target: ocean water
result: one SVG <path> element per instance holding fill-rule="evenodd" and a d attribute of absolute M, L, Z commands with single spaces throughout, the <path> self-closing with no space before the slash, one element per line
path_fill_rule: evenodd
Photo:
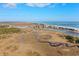
<path fill-rule="evenodd" d="M 79 22 L 75 21 L 74 22 L 72 21 L 60 21 L 62 22 L 58 21 L 47 21 L 43 22 L 38 22 L 44 24 L 53 25 L 64 26 L 69 27 L 78 28 L 79 30 Z M 69 35 L 79 37 L 79 33 L 76 33 L 64 30 L 56 30 L 54 31 L 62 32 Z"/>
<path fill-rule="evenodd" d="M 52 25 L 65 26 L 70 27 L 79 28 L 79 22 L 75 21 L 68 21 L 70 22 L 66 21 L 60 21 L 62 22 L 58 21 L 44 21 L 46 22 L 42 21 L 44 22 L 38 22 L 40 23 Z"/>

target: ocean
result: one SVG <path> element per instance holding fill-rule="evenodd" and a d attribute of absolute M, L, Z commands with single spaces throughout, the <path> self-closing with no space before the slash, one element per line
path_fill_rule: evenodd
<path fill-rule="evenodd" d="M 38 22 L 40 23 L 52 25 L 65 26 L 77 28 L 79 28 L 79 22 L 76 22 L 74 21 L 75 22 L 71 21 L 67 22 L 69 21 L 44 21 L 46 22 L 42 21 L 44 22 Z"/>
<path fill-rule="evenodd" d="M 42 22 L 38 22 L 38 23 L 51 25 L 63 26 L 76 28 L 79 29 L 79 22 L 75 21 L 44 21 Z M 77 37 L 79 37 L 79 33 L 72 32 L 64 30 L 56 30 L 54 31 L 62 32 L 69 35 Z"/>

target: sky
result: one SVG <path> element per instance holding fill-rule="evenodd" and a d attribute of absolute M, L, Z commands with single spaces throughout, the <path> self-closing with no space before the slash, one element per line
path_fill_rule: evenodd
<path fill-rule="evenodd" d="M 79 3 L 0 3 L 0 21 L 20 21 L 27 22 L 32 21 L 30 22 L 37 21 L 79 21 Z"/>

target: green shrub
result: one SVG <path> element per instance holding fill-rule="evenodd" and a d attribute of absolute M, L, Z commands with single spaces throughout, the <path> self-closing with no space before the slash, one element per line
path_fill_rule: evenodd
<path fill-rule="evenodd" d="M 79 43 L 79 39 L 74 41 L 76 42 L 74 43 Z"/>
<path fill-rule="evenodd" d="M 74 41 L 74 37 L 69 35 L 65 36 L 65 37 L 69 42 L 73 43 Z"/>
<path fill-rule="evenodd" d="M 77 37 L 75 41 L 75 43 L 79 43 L 79 38 Z"/>

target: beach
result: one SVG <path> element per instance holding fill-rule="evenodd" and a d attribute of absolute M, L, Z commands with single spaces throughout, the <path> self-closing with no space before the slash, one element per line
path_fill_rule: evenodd
<path fill-rule="evenodd" d="M 57 30 L 56 28 L 55 31 L 56 31 L 68 34 L 69 35 L 79 37 L 79 22 L 73 21 L 40 21 L 35 23 L 42 24 L 46 24 L 52 26 L 60 27 L 61 28 Z M 49 29 L 52 30 L 54 29 Z M 63 28 L 64 28 L 64 29 L 63 30 Z M 68 30 L 67 31 L 67 29 L 68 29 Z M 71 31 L 70 32 L 70 30 L 71 30 Z M 74 30 L 76 31 L 73 31 Z"/>

